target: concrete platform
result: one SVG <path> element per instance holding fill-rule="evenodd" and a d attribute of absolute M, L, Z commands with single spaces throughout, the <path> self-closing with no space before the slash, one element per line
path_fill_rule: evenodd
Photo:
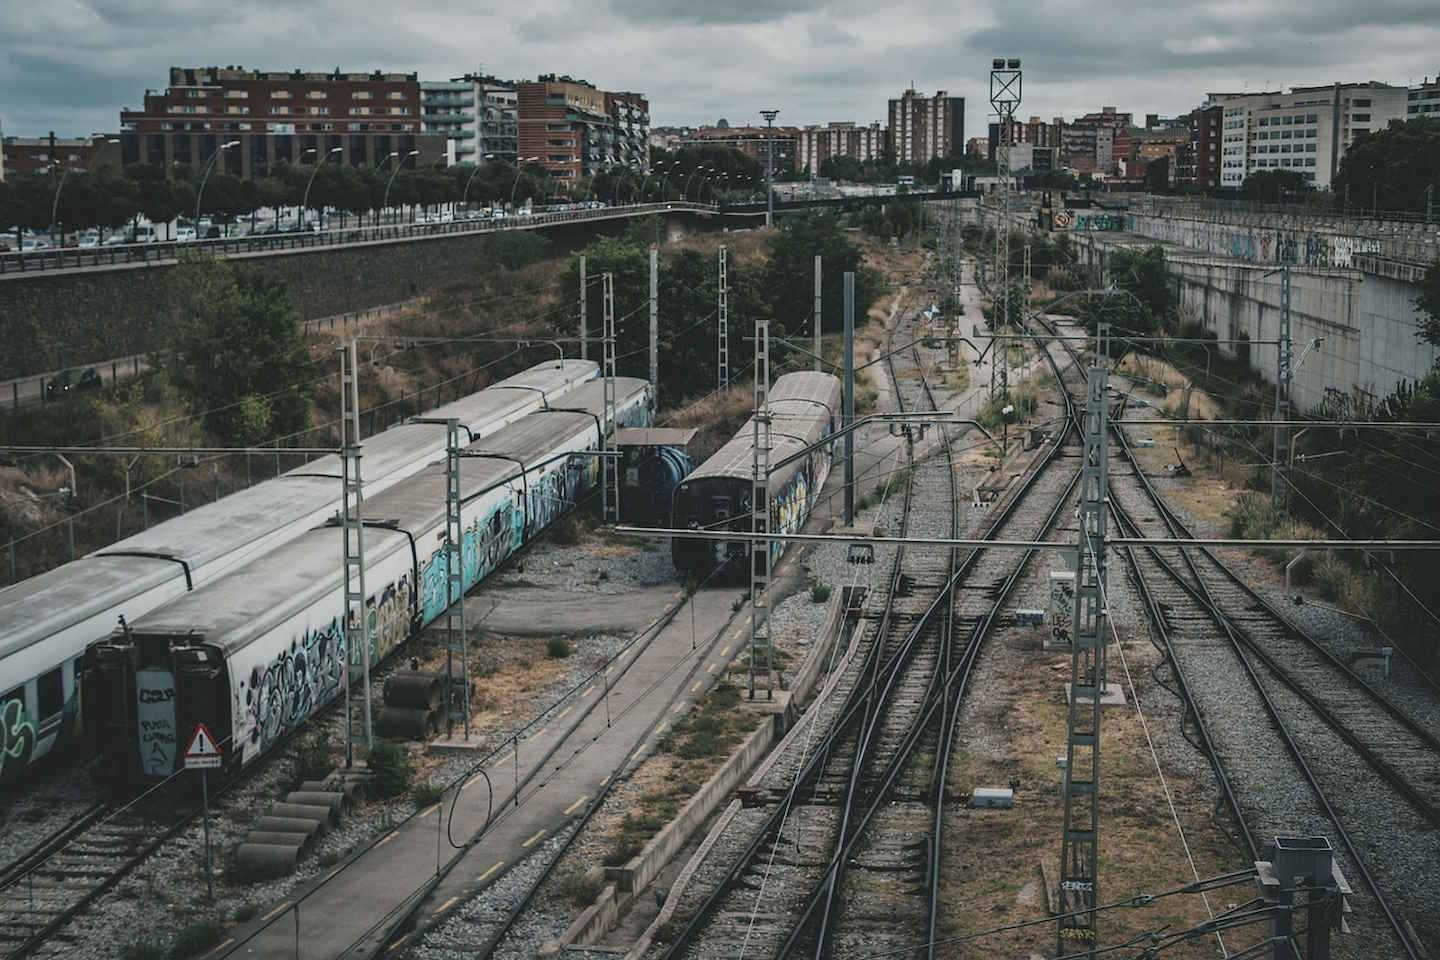
<path fill-rule="evenodd" d="M 1101 697 L 1101 707 L 1124 707 L 1127 703 L 1127 699 L 1123 689 L 1119 684 L 1107 682 L 1104 686 Z M 1067 704 L 1071 701 L 1071 684 L 1065 683 L 1065 693 Z M 1086 704 L 1092 702 L 1092 697 L 1083 694 L 1079 699 L 1079 703 Z"/>

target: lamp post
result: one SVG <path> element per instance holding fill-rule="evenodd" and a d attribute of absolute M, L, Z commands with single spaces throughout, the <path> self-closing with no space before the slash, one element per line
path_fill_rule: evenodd
<path fill-rule="evenodd" d="M 682 191 L 682 201 L 688 201 L 688 191 L 690 186 L 693 182 L 695 177 L 703 171 L 707 169 L 704 165 L 696 166 L 694 171 L 687 177 L 684 188 Z"/>
<path fill-rule="evenodd" d="M 308 197 L 314 180 L 323 161 L 317 161 L 307 182 L 307 186 L 303 195 L 300 213 L 300 228 L 303 233 L 305 226 L 305 217 L 308 206 Z M 342 148 L 338 146 L 329 150 L 325 153 L 326 158 L 342 152 Z M 302 153 L 302 159 L 306 154 L 317 153 L 316 148 L 310 148 Z"/>
<path fill-rule="evenodd" d="M 213 153 L 206 165 L 197 194 L 194 221 L 197 233 L 204 187 L 211 171 L 220 153 L 239 145 L 240 140 L 233 140 L 219 146 Z"/>
<path fill-rule="evenodd" d="M 483 167 L 484 163 L 477 163 L 475 169 L 467 180 L 462 196 L 461 205 L 465 208 L 468 220 L 468 193 L 475 178 Z M 482 158 L 483 161 L 488 161 L 495 158 L 495 153 L 485 154 Z"/>
<path fill-rule="evenodd" d="M 61 168 L 61 177 L 57 185 L 52 202 L 52 211 L 50 228 L 51 242 L 54 246 L 56 238 L 56 225 L 58 217 L 58 206 L 61 193 L 70 168 Z M 58 160 L 51 159 L 50 173 L 60 166 Z M 104 142 L 108 144 L 119 144 L 119 139 L 110 138 Z M 60 240 L 63 247 L 64 233 L 63 228 L 60 232 Z"/>
<path fill-rule="evenodd" d="M 612 206 L 619 206 L 618 199 L 620 187 L 626 175 L 632 173 L 634 168 L 638 165 L 638 161 L 632 159 L 626 164 L 622 166 L 620 175 L 616 179 L 614 195 L 612 202 Z"/>
<path fill-rule="evenodd" d="M 773 122 L 779 111 L 775 109 L 760 110 L 767 123 L 767 149 L 766 182 L 767 204 L 766 227 L 773 225 L 773 185 L 774 151 Z"/>
<path fill-rule="evenodd" d="M 403 167 L 403 163 L 408 159 L 419 155 L 419 150 L 412 150 L 403 157 L 395 166 L 387 182 L 387 186 L 382 203 L 382 210 L 388 209 L 388 199 L 391 187 L 397 175 Z M 398 152 L 393 151 L 388 155 L 387 159 L 399 156 Z"/>
<path fill-rule="evenodd" d="M 642 184 L 639 199 L 642 204 L 645 202 L 645 196 L 649 180 L 654 173 L 664 168 L 667 164 L 663 161 L 659 161 L 652 165 L 651 170 L 647 171 L 645 176 L 642 180 Z"/>
<path fill-rule="evenodd" d="M 531 156 L 533 157 L 517 158 L 515 166 L 515 176 L 512 182 L 512 189 L 510 197 L 509 205 L 513 211 L 515 200 L 515 195 L 520 177 L 520 164 L 528 162 L 535 162 L 539 160 L 539 157 Z"/>

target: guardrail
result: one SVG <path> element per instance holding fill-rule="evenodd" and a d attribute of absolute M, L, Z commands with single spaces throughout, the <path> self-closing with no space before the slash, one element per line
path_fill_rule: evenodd
<path fill-rule="evenodd" d="M 715 213 L 721 209 L 715 205 L 676 201 L 537 214 L 528 216 L 508 216 L 501 220 L 463 220 L 447 223 L 417 223 L 373 226 L 314 232 L 259 234 L 210 240 L 148 242 L 88 248 L 65 248 L 0 254 L 0 276 L 9 277 L 74 269 L 163 265 L 175 262 L 182 251 L 193 250 L 228 257 L 307 249 L 331 248 L 373 243 L 504 232 L 558 224 L 634 217 L 667 212 Z"/>

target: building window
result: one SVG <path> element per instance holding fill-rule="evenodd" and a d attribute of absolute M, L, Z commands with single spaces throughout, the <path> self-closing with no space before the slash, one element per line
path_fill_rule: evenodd
<path fill-rule="evenodd" d="M 391 100 L 403 100 L 407 99 L 406 95 L 403 91 L 395 90 L 387 92 L 387 98 Z"/>
<path fill-rule="evenodd" d="M 409 109 L 405 107 L 392 107 L 390 110 L 390 114 L 396 116 L 406 116 L 410 115 Z"/>
<path fill-rule="evenodd" d="M 366 116 L 371 115 L 371 108 L 367 106 L 360 107 L 351 107 L 351 113 L 355 115 Z"/>
<path fill-rule="evenodd" d="M 270 115 L 287 115 L 291 112 L 289 106 L 279 105 L 271 105 L 269 109 Z"/>
<path fill-rule="evenodd" d="M 306 98 L 311 100 L 322 99 L 327 99 L 327 92 L 323 90 L 311 90 L 306 93 Z"/>
<path fill-rule="evenodd" d="M 1353 106 L 1358 107 L 1369 107 L 1373 104 L 1371 99 L 1356 99 L 1352 101 Z"/>
<path fill-rule="evenodd" d="M 269 95 L 271 99 L 289 99 L 293 96 L 289 90 L 281 89 L 272 90 Z"/>
<path fill-rule="evenodd" d="M 229 114 L 234 114 L 245 115 L 249 113 L 249 108 L 244 106 L 228 106 L 225 111 Z"/>
<path fill-rule="evenodd" d="M 1367 113 L 1356 113 L 1351 116 L 1352 121 L 1357 122 L 1368 122 L 1371 118 L 1371 114 Z"/>
<path fill-rule="evenodd" d="M 329 115 L 329 110 L 328 106 L 316 106 L 310 108 L 310 113 L 313 115 Z"/>
<path fill-rule="evenodd" d="M 373 98 L 373 92 L 366 90 L 352 92 L 351 98 L 357 100 L 369 100 Z"/>
<path fill-rule="evenodd" d="M 227 89 L 224 96 L 228 99 L 248 99 L 248 90 Z"/>

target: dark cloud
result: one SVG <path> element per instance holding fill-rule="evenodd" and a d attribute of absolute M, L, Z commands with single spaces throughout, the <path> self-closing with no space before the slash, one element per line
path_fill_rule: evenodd
<path fill-rule="evenodd" d="M 1074 115 L 1109 103 L 1138 114 L 1188 111 L 1210 90 L 1264 89 L 1345 80 L 1415 81 L 1440 69 L 1440 30 L 1433 0 L 1205 0 L 1187 5 L 1140 0 L 1046 0 L 908 1 L 882 5 L 866 0 L 747 0 L 705 4 L 670 0 L 540 0 L 528 4 L 471 6 L 436 0 L 252 0 L 244 4 L 211 4 L 196 0 L 39 0 L 0 4 L 0 119 L 7 134 L 78 134 L 115 129 L 121 107 L 139 107 L 145 89 L 165 86 L 168 65 L 240 64 L 265 69 L 405 70 L 438 80 L 477 68 L 511 78 L 553 71 L 586 78 L 600 86 L 646 92 L 655 123 L 754 122 L 761 107 L 779 107 L 781 123 L 883 120 L 889 100 L 912 83 L 927 93 L 940 88 L 967 99 L 967 130 L 974 136 L 984 130 L 990 57 L 1020 56 L 1026 65 L 1022 115 Z"/>

